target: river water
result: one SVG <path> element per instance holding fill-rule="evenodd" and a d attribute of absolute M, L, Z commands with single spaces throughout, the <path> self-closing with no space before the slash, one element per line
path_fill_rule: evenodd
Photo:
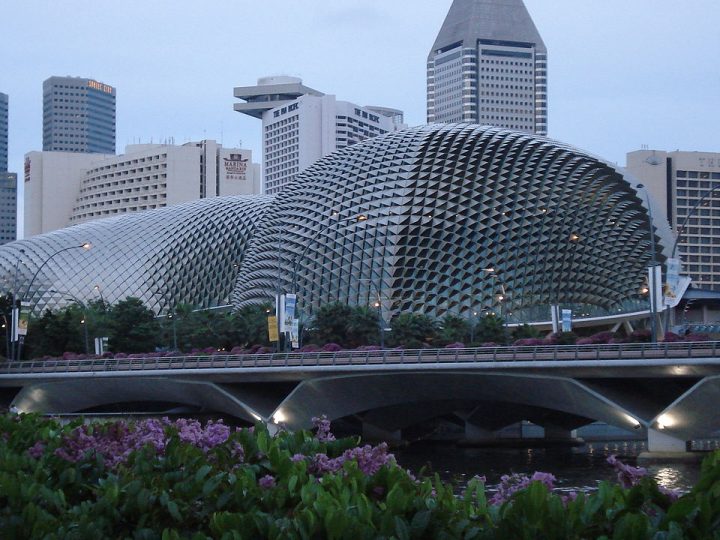
<path fill-rule="evenodd" d="M 532 474 L 536 471 L 552 473 L 557 478 L 556 485 L 560 490 L 577 490 L 588 491 L 596 489 L 601 480 L 615 481 L 616 471 L 606 462 L 609 455 L 617 455 L 624 463 L 636 465 L 637 454 L 646 450 L 646 444 L 641 441 L 592 442 L 577 448 L 464 448 L 448 443 L 418 443 L 394 452 L 399 465 L 418 473 L 424 466 L 426 474 L 438 473 L 444 481 L 454 481 L 460 490 L 474 475 L 484 475 L 487 479 L 487 485 L 491 487 L 499 482 L 502 475 L 512 473 Z M 663 487 L 688 491 L 699 478 L 700 462 L 683 462 L 679 463 L 659 463 L 647 465 L 648 473 Z M 692 448 L 699 450 L 712 450 L 720 448 L 720 441 L 698 441 Z"/>

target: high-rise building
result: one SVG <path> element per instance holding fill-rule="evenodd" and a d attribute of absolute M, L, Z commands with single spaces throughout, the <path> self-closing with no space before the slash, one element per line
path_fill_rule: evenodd
<path fill-rule="evenodd" d="M 43 150 L 69 152 L 114 154 L 116 142 L 116 88 L 92 79 L 77 77 L 51 77 L 43 82 Z"/>
<path fill-rule="evenodd" d="M 7 171 L 8 167 L 8 141 L 9 109 L 9 99 L 7 94 L 0 93 L 0 173 Z"/>
<path fill-rule="evenodd" d="M 0 245 L 17 240 L 17 173 L 0 172 Z"/>
<path fill-rule="evenodd" d="M 224 148 L 211 139 L 182 145 L 150 144 L 127 145 L 125 153 L 121 155 L 62 152 L 29 152 L 25 157 L 24 237 L 28 237 L 92 220 L 164 207 L 195 200 L 225 195 L 259 194 L 261 190 L 260 166 L 252 162 L 251 151 L 237 148 Z"/>
<path fill-rule="evenodd" d="M 627 153 L 627 169 L 644 183 L 650 196 L 659 202 L 662 214 L 658 218 L 667 220 L 677 236 L 676 254 L 683 263 L 683 274 L 690 275 L 695 287 L 720 291 L 720 153 L 681 151 L 668 152 L 647 149 Z"/>
<path fill-rule="evenodd" d="M 547 135 L 547 50 L 522 0 L 454 0 L 429 54 L 427 62 L 427 123 L 444 122 L 470 122 L 500 127 L 542 135 Z"/>
<path fill-rule="evenodd" d="M 328 95 L 303 85 L 301 79 L 293 77 L 266 77 L 258 80 L 257 86 L 234 88 L 234 96 L 246 102 L 234 104 L 234 110 L 262 120 L 263 146 L 263 192 L 269 194 L 278 193 L 300 172 L 325 155 L 363 140 L 404 127 L 402 111 L 384 107 L 360 106 L 349 102 L 336 100 L 335 95 Z"/>

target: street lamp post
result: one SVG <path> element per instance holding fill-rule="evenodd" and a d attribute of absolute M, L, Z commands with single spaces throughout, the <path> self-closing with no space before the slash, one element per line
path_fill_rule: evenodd
<path fill-rule="evenodd" d="M 653 224 L 653 215 L 648 191 L 643 184 L 637 184 L 637 189 L 644 189 L 648 212 L 648 226 L 650 237 L 651 259 L 651 267 L 649 283 L 650 292 L 649 296 L 650 300 L 651 320 L 651 343 L 657 343 L 657 320 L 656 269 L 657 263 L 655 239 Z"/>
<path fill-rule="evenodd" d="M 75 249 L 84 249 L 86 252 L 92 248 L 92 244 L 89 242 L 83 242 L 82 244 L 67 247 L 59 249 L 54 252 L 44 260 L 33 275 L 21 300 L 16 300 L 16 306 L 19 314 L 23 301 L 26 301 L 31 293 L 32 287 L 35 280 L 41 271 L 54 257 L 63 252 Z M 22 352 L 22 341 L 19 341 L 16 352 L 16 359 L 19 360 Z M 15 321 L 14 324 L 17 325 L 20 321 Z"/>
<path fill-rule="evenodd" d="M 677 234 L 674 241 L 671 252 L 671 258 L 675 258 L 679 242 L 685 232 L 685 228 L 689 220 L 689 218 L 693 216 L 699 207 L 717 191 L 720 190 L 720 183 L 706 193 L 690 208 L 679 227 L 678 226 Z M 667 329 L 669 320 L 670 310 L 666 310 L 664 315 L 665 325 Z"/>

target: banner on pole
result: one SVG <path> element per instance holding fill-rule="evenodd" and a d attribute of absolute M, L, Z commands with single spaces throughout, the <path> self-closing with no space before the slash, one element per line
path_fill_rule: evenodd
<path fill-rule="evenodd" d="M 14 342 L 18 341 L 18 320 L 19 310 L 15 306 L 12 310 L 12 341 Z"/>
<path fill-rule="evenodd" d="M 278 325 L 278 320 L 276 316 L 268 316 L 268 334 L 270 342 L 279 342 Z"/>
<path fill-rule="evenodd" d="M 293 317 L 290 327 L 290 332 L 289 332 L 292 348 L 299 348 L 299 319 Z"/>
<path fill-rule="evenodd" d="M 568 309 L 562 309 L 561 313 L 562 319 L 562 332 L 570 332 L 572 329 L 572 310 Z"/>
<path fill-rule="evenodd" d="M 18 321 L 17 328 L 17 332 L 18 336 L 26 336 L 28 330 L 30 310 L 30 302 L 22 302 L 20 308 Z"/>
<path fill-rule="evenodd" d="M 296 294 L 285 294 L 283 308 L 284 306 L 283 316 L 283 320 L 281 330 L 283 332 L 292 332 L 292 327 L 296 309 L 297 298 Z"/>

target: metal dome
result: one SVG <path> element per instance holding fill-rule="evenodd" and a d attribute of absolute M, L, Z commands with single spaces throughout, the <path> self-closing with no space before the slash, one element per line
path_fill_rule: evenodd
<path fill-rule="evenodd" d="M 29 301 L 35 313 L 68 305 L 74 297 L 84 302 L 101 298 L 112 303 L 130 296 L 138 297 L 150 308 L 158 313 L 167 311 L 182 303 L 204 308 L 227 304 L 246 245 L 272 197 L 258 196 L 235 196 L 204 199 L 154 210 L 93 221 L 14 242 L 0 247 L 0 277 L 4 291 Z M 93 247 L 86 251 L 79 247 L 89 241 Z"/>
<path fill-rule="evenodd" d="M 620 170 L 592 155 L 547 138 L 473 124 L 432 124 L 380 136 L 331 154 L 304 171 L 271 204 L 250 243 L 231 298 L 235 307 L 265 301 L 277 291 L 298 293 L 298 304 L 307 313 L 332 300 L 367 306 L 380 299 L 385 317 L 408 310 L 439 317 L 449 313 L 464 315 L 502 302 L 506 310 L 520 310 L 552 304 L 581 304 L 616 311 L 637 297 L 650 261 L 648 212 L 631 182 Z M 665 262 L 658 237 L 658 262 Z M 660 235 L 669 239 L 669 229 Z"/>

